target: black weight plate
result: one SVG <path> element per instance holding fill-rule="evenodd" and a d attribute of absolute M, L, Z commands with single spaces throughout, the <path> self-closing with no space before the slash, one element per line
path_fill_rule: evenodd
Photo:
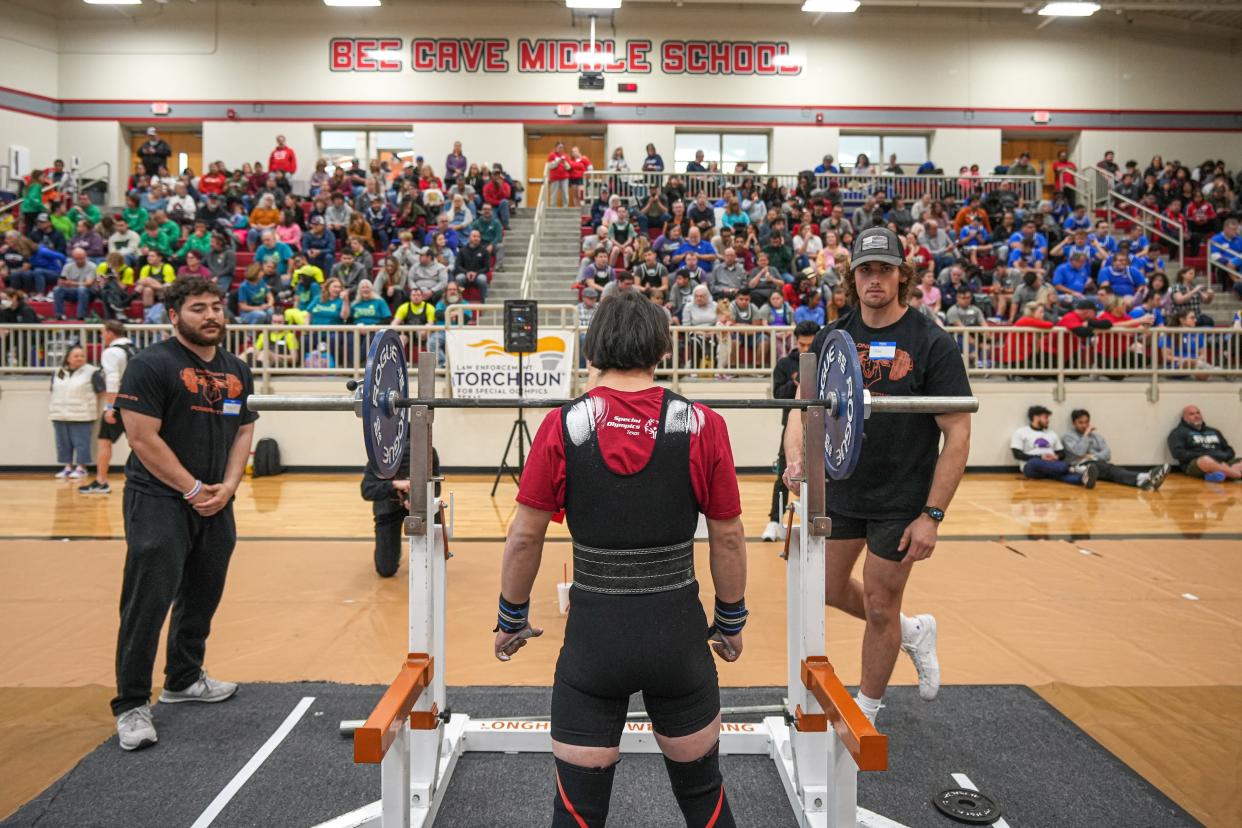
<path fill-rule="evenodd" d="M 408 439 L 407 411 L 390 405 L 393 397 L 408 397 L 408 378 L 404 347 L 398 334 L 391 330 L 385 330 L 371 338 L 363 381 L 362 414 L 365 447 L 369 459 L 380 478 L 390 479 L 398 472 Z"/>
<path fill-rule="evenodd" d="M 945 790 L 931 800 L 935 807 L 948 817 L 962 823 L 976 825 L 991 825 L 1001 817 L 1001 809 L 991 798 L 977 791 L 958 788 Z"/>
<path fill-rule="evenodd" d="M 817 396 L 822 400 L 835 393 L 838 401 L 835 414 L 829 413 L 825 418 L 825 467 L 827 476 L 834 480 L 841 480 L 850 477 L 857 465 L 862 444 L 864 420 L 863 387 L 860 362 L 854 340 L 846 331 L 834 330 L 827 336 L 818 360 L 819 370 Z"/>

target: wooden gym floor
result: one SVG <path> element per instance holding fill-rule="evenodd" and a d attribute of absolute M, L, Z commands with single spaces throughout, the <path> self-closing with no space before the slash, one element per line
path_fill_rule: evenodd
<path fill-rule="evenodd" d="M 1103 484 L 1093 491 L 1005 474 L 979 474 L 965 479 L 932 559 L 918 566 L 906 598 L 910 611 L 935 611 L 941 623 L 941 656 L 945 683 L 1030 685 L 1084 730 L 1207 825 L 1234 826 L 1242 823 L 1242 484 L 1207 484 L 1174 475 L 1158 494 Z M 110 497 L 87 498 L 47 476 L 0 475 L 0 501 L 6 505 L 0 556 L 0 764 L 0 819 L 43 789 L 113 731 L 108 712 L 121 566 L 120 485 Z M 370 507 L 359 499 L 356 475 L 289 475 L 244 482 L 236 503 L 240 540 L 212 638 L 207 666 L 217 675 L 242 682 L 320 680 L 354 683 L 390 682 L 405 648 L 406 574 L 383 581 L 370 568 Z M 533 617 L 547 632 L 509 665 L 493 661 L 490 646 L 503 529 L 513 508 L 511 483 L 490 500 L 491 478 L 450 476 L 443 491 L 456 495 L 454 558 L 449 567 L 448 683 L 455 685 L 549 684 L 564 627 L 553 588 L 570 556 L 563 528 L 557 526 L 535 589 Z M 776 544 L 750 544 L 749 624 L 743 660 L 719 667 L 723 684 L 738 686 L 784 683 L 784 570 Z M 846 682 L 856 680 L 862 624 L 829 611 L 829 653 Z M 746 531 L 756 537 L 765 521 L 771 477 L 747 475 L 742 484 Z M 901 685 L 916 681 L 903 657 L 893 679 Z M 707 572 L 705 547 L 699 546 L 699 572 Z"/>

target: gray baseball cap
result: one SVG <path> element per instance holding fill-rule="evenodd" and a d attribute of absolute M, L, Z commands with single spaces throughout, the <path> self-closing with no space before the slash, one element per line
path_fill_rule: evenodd
<path fill-rule="evenodd" d="M 898 236 L 887 227 L 873 227 L 862 231 L 855 240 L 850 265 L 851 271 L 864 263 L 877 262 L 899 266 L 904 259 L 904 251 Z"/>

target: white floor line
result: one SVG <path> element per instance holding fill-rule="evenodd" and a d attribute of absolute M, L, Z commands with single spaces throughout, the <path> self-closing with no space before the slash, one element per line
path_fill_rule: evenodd
<path fill-rule="evenodd" d="M 953 773 L 951 775 L 957 785 L 964 789 L 978 792 L 978 788 L 969 777 L 962 773 Z M 996 828 L 1011 828 L 1003 817 L 999 817 L 992 825 Z"/>
<path fill-rule="evenodd" d="M 296 725 L 314 701 L 315 697 L 303 697 L 278 728 L 237 773 L 192 824 L 191 828 L 208 828 L 220 813 L 254 773 L 282 742 Z"/>

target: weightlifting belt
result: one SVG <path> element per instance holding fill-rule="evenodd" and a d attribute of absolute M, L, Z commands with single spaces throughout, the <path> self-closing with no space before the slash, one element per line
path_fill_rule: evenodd
<path fill-rule="evenodd" d="M 694 582 L 693 539 L 678 544 L 660 547 L 621 550 L 596 548 L 573 543 L 574 566 L 573 583 L 578 589 L 607 594 L 646 594 L 678 589 Z"/>

